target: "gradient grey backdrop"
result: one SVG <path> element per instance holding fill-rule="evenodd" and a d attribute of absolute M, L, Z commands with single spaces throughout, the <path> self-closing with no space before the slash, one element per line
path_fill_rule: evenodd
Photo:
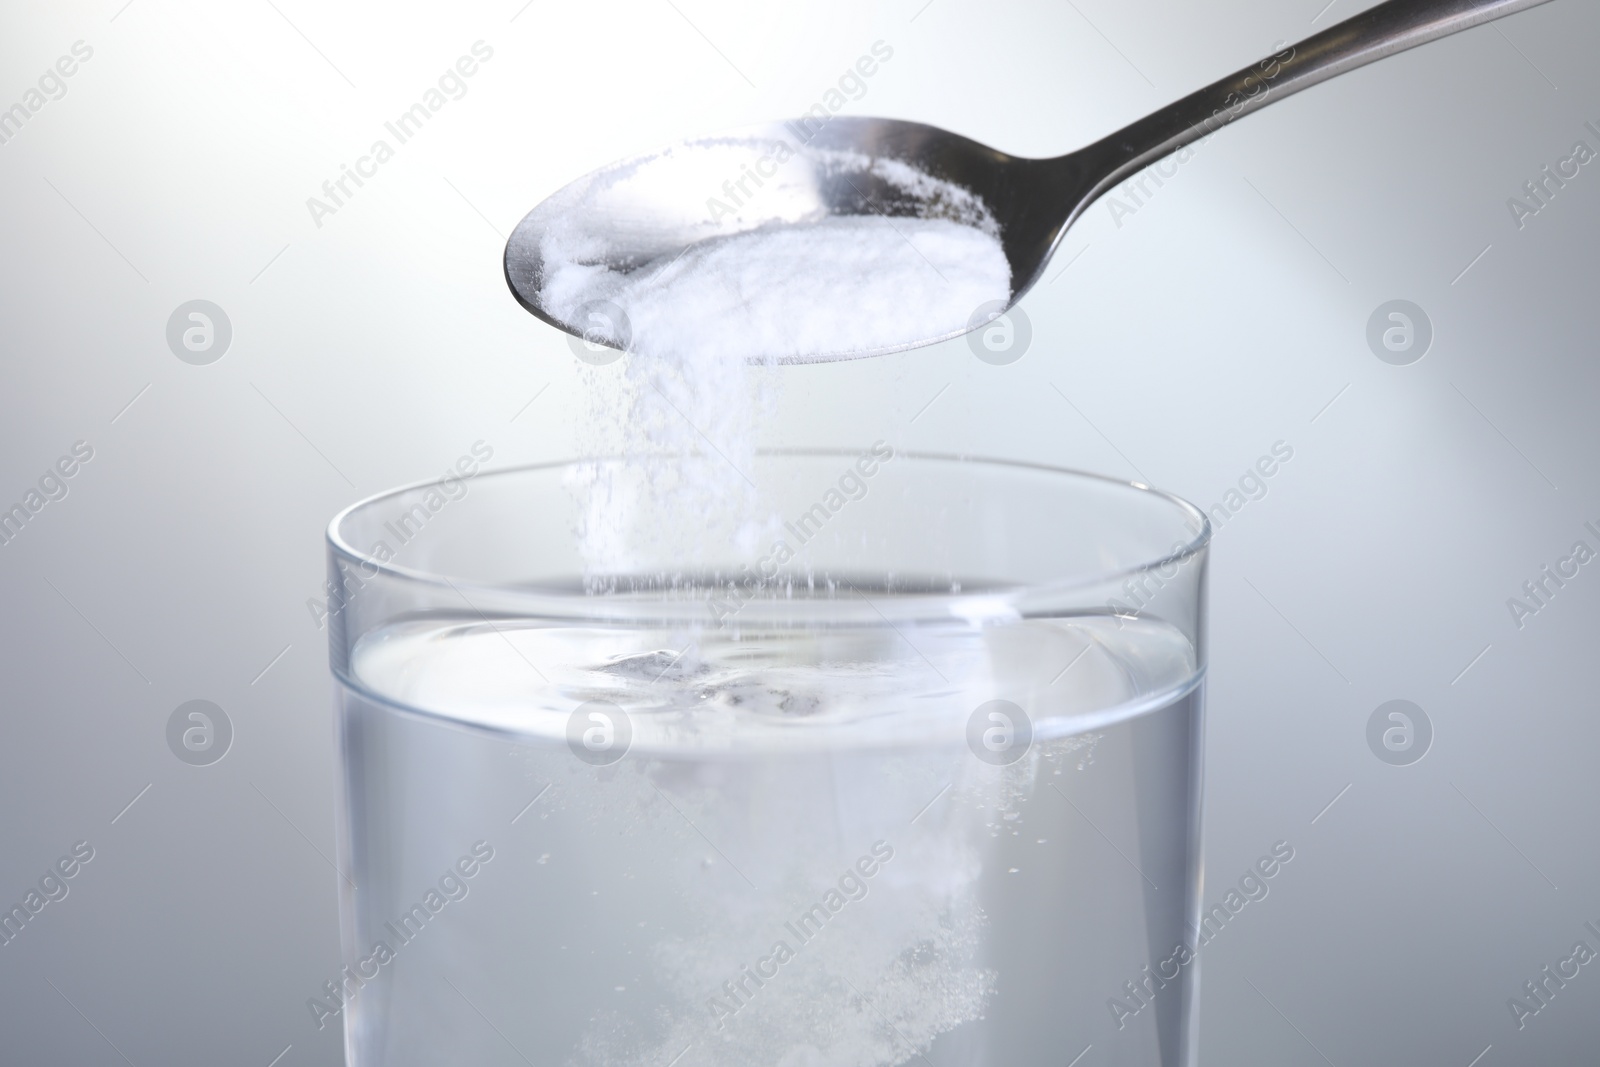
<path fill-rule="evenodd" d="M 333 813 L 336 782 L 325 639 L 305 606 L 323 580 L 323 526 L 359 496 L 440 472 L 481 437 L 501 464 L 571 455 L 583 378 L 564 340 L 515 306 L 498 266 L 504 236 L 527 209 L 564 182 L 614 158 L 677 138 L 803 111 L 876 39 L 895 52 L 850 111 L 929 121 L 1019 154 L 1055 154 L 1357 10 L 1352 0 L 1108 0 L 756 5 L 694 0 L 574 4 L 107 0 L 7 7 L 0 17 L 0 108 L 12 105 L 80 39 L 94 54 L 0 151 L 0 507 L 15 503 L 80 439 L 95 455 L 0 554 L 4 734 L 0 749 L 0 897 L 9 906 L 80 839 L 96 855 L 0 955 L 0 1059 L 9 1064 L 336 1064 L 337 1030 L 316 1031 L 304 1002 L 338 969 Z M 1280 838 L 1297 857 L 1204 953 L 1202 1060 L 1206 1065 L 1590 1063 L 1600 1034 L 1600 968 L 1586 967 L 1519 1033 L 1506 1001 L 1600 922 L 1595 693 L 1600 566 L 1588 566 L 1519 630 L 1505 601 L 1600 521 L 1596 352 L 1600 166 L 1592 163 L 1520 231 L 1505 201 L 1600 123 L 1600 10 L 1579 0 L 1556 3 L 1396 58 L 1281 103 L 1212 139 L 1133 215 L 1093 210 L 1024 305 L 1035 336 L 1019 363 L 991 367 L 960 341 L 874 361 L 791 369 L 769 445 L 847 446 L 885 437 L 901 447 L 1019 457 L 1144 479 L 1210 507 L 1280 439 L 1295 455 L 1215 538 L 1207 818 L 1208 903 Z M 305 204 L 479 39 L 494 57 L 345 207 L 315 226 Z M 172 709 L 196 697 L 218 702 L 236 729 L 229 755 L 209 768 L 180 763 L 164 737 Z M 1428 757 L 1407 768 L 1381 763 L 1365 741 L 1371 711 L 1396 697 L 1420 704 L 1436 730 Z M 1399 297 L 1425 308 L 1436 334 L 1427 357 L 1408 367 L 1380 362 L 1364 338 L 1374 308 Z M 220 304 L 233 323 L 232 347 L 209 367 L 180 362 L 164 340 L 169 314 L 196 297 Z M 1089 1041 L 1062 1034 L 1061 1067 Z"/>

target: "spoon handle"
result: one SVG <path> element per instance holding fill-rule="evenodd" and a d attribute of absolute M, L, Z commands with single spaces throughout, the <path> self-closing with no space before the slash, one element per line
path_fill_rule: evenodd
<path fill-rule="evenodd" d="M 1098 191 L 1103 191 L 1146 166 L 1279 99 L 1356 68 L 1434 40 L 1538 5 L 1548 0 L 1388 0 L 1197 91 L 1107 137 L 1092 148 L 1104 160 L 1107 176 Z"/>

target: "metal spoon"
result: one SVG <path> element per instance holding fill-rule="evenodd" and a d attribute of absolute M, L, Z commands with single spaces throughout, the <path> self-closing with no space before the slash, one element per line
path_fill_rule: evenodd
<path fill-rule="evenodd" d="M 1051 159 L 1018 158 L 936 127 L 890 119 L 815 116 L 693 140 L 606 167 L 569 184 L 536 207 L 519 223 L 507 243 L 504 262 L 507 281 L 520 303 L 537 317 L 567 332 L 615 348 L 628 347 L 615 322 L 563 321 L 542 297 L 548 251 L 625 273 L 672 261 L 692 245 L 774 224 L 797 225 L 831 216 L 950 217 L 950 203 L 885 179 L 872 161 L 898 161 L 976 193 L 996 223 L 1012 276 L 1011 306 L 1039 279 L 1067 229 L 1103 194 L 1141 169 L 1274 101 L 1379 59 L 1546 2 L 1542 0 L 1388 0 L 1189 95 L 1083 149 Z M 909 349 L 967 332 L 960 330 L 852 352 L 819 354 L 817 360 L 853 358 Z M 747 180 L 752 167 L 767 173 L 782 155 L 782 178 L 768 185 Z M 730 218 L 713 203 L 730 204 L 740 205 Z"/>

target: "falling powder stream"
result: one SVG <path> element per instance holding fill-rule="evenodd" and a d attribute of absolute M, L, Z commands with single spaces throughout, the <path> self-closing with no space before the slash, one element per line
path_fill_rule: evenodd
<path fill-rule="evenodd" d="M 619 364 L 589 371 L 590 433 L 616 435 L 597 450 L 626 460 L 587 466 L 574 486 L 588 589 L 604 594 L 620 576 L 648 572 L 662 544 L 674 545 L 672 582 L 706 573 L 705 562 L 747 552 L 780 520 L 765 511 L 752 478 L 758 432 L 776 410 L 775 363 L 800 363 L 963 332 L 975 308 L 1010 296 L 1010 271 L 991 217 L 971 193 L 897 163 L 856 159 L 842 161 L 945 207 L 945 218 L 847 216 L 764 226 L 695 243 L 678 256 L 625 272 L 606 267 L 587 238 L 553 226 L 542 243 L 542 303 L 558 320 L 581 322 L 585 307 L 601 301 L 622 311 L 622 322 L 596 319 L 597 339 L 628 349 Z M 717 785 L 674 779 L 670 765 L 643 764 L 635 785 L 641 810 L 667 793 L 697 825 L 716 828 L 737 855 L 766 855 L 765 869 L 782 880 L 760 895 L 761 905 L 685 887 L 683 903 L 699 911 L 696 936 L 658 943 L 652 968 L 674 1003 L 672 1019 L 595 1018 L 573 1064 L 662 1066 L 694 1045 L 682 1066 L 771 1064 L 787 1067 L 890 1067 L 921 1053 L 940 1035 L 981 1016 L 995 978 L 973 959 L 983 915 L 976 901 L 979 843 L 908 828 L 898 854 L 894 842 L 865 840 L 881 890 L 874 899 L 860 865 L 840 876 L 834 868 L 843 826 L 817 828 L 817 783 L 799 783 L 789 795 L 762 776 L 730 774 Z M 820 896 L 825 915 L 859 885 L 862 898 L 845 930 L 784 926 L 781 917 L 796 902 Z M 697 637 L 690 633 L 676 670 L 693 670 Z M 740 967 L 783 971 L 760 987 Z M 763 815 L 747 823 L 727 814 L 747 805 Z M 871 785 L 856 803 L 877 808 L 873 793 L 895 783 Z M 833 875 L 844 880 L 819 890 L 816 880 Z M 640 826 L 640 834 L 654 838 L 663 828 Z M 841 808 L 830 824 L 854 818 Z"/>
<path fill-rule="evenodd" d="M 621 453 L 629 465 L 591 468 L 580 486 L 580 541 L 593 588 L 605 589 L 606 576 L 633 570 L 637 548 L 659 542 L 661 515 L 696 524 L 699 547 L 709 554 L 753 544 L 770 517 L 760 514 L 750 473 L 760 426 L 775 414 L 777 378 L 762 366 L 830 359 L 963 332 L 975 308 L 1010 298 L 1010 270 L 991 213 L 971 192 L 898 163 L 834 153 L 833 166 L 857 169 L 940 208 L 941 217 L 836 216 L 760 227 L 693 243 L 680 254 L 626 272 L 610 268 L 592 236 L 553 223 L 539 244 L 544 270 L 539 296 L 543 307 L 561 321 L 589 323 L 593 339 L 628 349 L 618 376 L 610 367 L 590 374 L 591 409 L 586 418 L 594 454 Z M 584 314 L 599 302 L 621 311 L 621 322 Z"/>

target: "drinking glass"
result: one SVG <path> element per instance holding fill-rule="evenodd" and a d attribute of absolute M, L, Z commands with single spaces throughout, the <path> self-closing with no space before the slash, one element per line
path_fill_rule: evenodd
<path fill-rule="evenodd" d="M 738 491 L 708 496 L 685 473 L 723 458 L 607 459 L 466 473 L 381 494 L 341 512 L 329 529 L 331 651 L 343 780 L 339 843 L 343 966 L 307 1004 L 320 1026 L 343 1025 L 351 1067 L 511 1064 L 664 1067 L 891 1067 L 906 1064 L 1064 1067 L 1092 1044 L 1094 1065 L 1189 1065 L 1196 1003 L 1207 520 L 1194 506 L 1146 487 L 1036 465 L 900 452 L 880 441 L 860 451 L 763 453 L 736 470 Z"/>

